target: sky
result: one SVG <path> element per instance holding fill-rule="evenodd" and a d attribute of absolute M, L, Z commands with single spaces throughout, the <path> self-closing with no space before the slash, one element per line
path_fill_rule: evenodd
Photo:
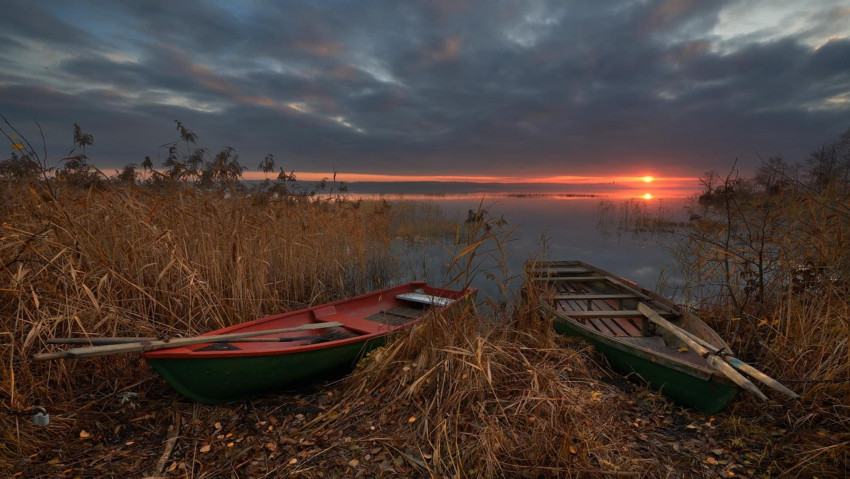
<path fill-rule="evenodd" d="M 0 113 L 32 140 L 41 139 L 35 121 L 44 129 L 49 163 L 57 165 L 71 148 L 74 122 L 95 137 L 87 155 L 101 168 L 116 168 L 151 157 L 156 164 L 167 156 L 162 145 L 177 139 L 176 119 L 197 133 L 199 145 L 215 152 L 228 145 L 235 148 L 243 165 L 253 170 L 269 152 L 280 167 L 298 172 L 340 172 L 341 179 L 409 178 L 543 180 L 589 177 L 695 177 L 709 170 L 728 171 L 735 161 L 744 170 L 758 166 L 763 158 L 778 155 L 791 162 L 804 160 L 810 151 L 850 129 L 850 3 L 837 0 L 768 0 L 562 1 L 469 0 L 133 1 L 5 1 L 0 23 Z"/>

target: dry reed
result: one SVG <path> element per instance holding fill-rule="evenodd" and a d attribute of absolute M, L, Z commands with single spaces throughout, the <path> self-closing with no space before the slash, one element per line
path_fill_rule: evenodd
<path fill-rule="evenodd" d="M 799 458 L 788 473 L 805 476 L 814 474 L 826 477 L 850 466 L 850 437 L 846 433 L 850 425 L 850 276 L 850 248 L 846 239 L 850 228 L 850 213 L 847 209 L 847 192 L 840 188 L 811 189 L 800 184 L 779 193 L 768 194 L 750 190 L 746 182 L 739 181 L 732 187 L 719 188 L 712 197 L 712 204 L 693 207 L 690 222 L 676 251 L 681 273 L 700 315 L 729 342 L 739 357 L 754 364 L 802 395 L 801 402 L 785 402 L 786 410 L 776 418 L 777 427 L 810 433 L 808 438 L 781 444 L 782 456 Z"/>
<path fill-rule="evenodd" d="M 337 402 L 337 411 L 331 411 L 320 424 L 323 428 L 344 428 L 356 424 L 377 424 L 374 436 L 383 438 L 423 474 L 433 477 L 497 477 L 570 475 L 583 476 L 637 472 L 647 469 L 630 450 L 628 430 L 621 426 L 628 424 L 615 401 L 615 388 L 598 380 L 599 370 L 582 343 L 568 343 L 549 332 L 551 328 L 529 306 L 522 314 L 521 329 L 513 325 L 488 323 L 472 309 L 457 309 L 435 316 L 390 345 L 369 355 L 342 385 L 343 395 Z"/>
<path fill-rule="evenodd" d="M 667 209 L 662 199 L 650 202 L 643 199 L 633 199 L 621 200 L 600 200 L 598 208 L 598 220 L 597 227 L 600 232 L 607 235 L 613 234 L 620 235 L 627 233 L 637 237 L 674 233 L 682 226 L 681 222 L 671 219 L 674 213 Z"/>
<path fill-rule="evenodd" d="M 4 365 L 0 373 L 0 406 L 18 409 L 71 400 L 82 391 L 90 393 L 113 390 L 111 379 L 133 370 L 138 358 L 113 358 L 72 363 L 32 364 L 30 354 L 46 349 L 44 338 L 59 336 L 159 336 L 192 335 L 266 315 L 348 296 L 389 282 L 394 258 L 386 252 L 391 236 L 388 216 L 380 206 L 361 208 L 359 203 L 342 201 L 267 202 L 257 205 L 250 197 L 226 196 L 180 187 L 157 193 L 135 188 L 116 188 L 105 191 L 84 191 L 62 187 L 54 193 L 43 190 L 44 184 L 24 185 L 2 184 L 3 206 L 0 216 L 0 324 L 7 335 L 1 349 Z M 15 430 L 8 416 L 0 415 L 4 440 L 12 441 Z"/>
<path fill-rule="evenodd" d="M 80 457 L 86 457 L 72 411 L 87 411 L 152 377 L 137 356 L 72 363 L 34 364 L 27 359 L 49 336 L 193 334 L 267 314 L 353 294 L 389 282 L 395 259 L 386 252 L 394 235 L 392 209 L 383 204 L 338 201 L 256 202 L 250 198 L 176 189 L 155 194 L 131 188 L 92 192 L 60 190 L 55 198 L 35 186 L 4 185 L 0 223 L 0 315 L 4 336 L 0 382 L 0 407 L 20 410 L 50 402 L 69 414 L 56 419 L 49 432 L 23 427 L 20 419 L 0 414 L 1 457 L 18 463 L 57 436 Z M 368 357 L 344 383 L 335 388 L 331 407 L 302 426 L 298 442 L 321 436 L 322 431 L 369 427 L 359 440 L 380 444 L 410 465 L 400 474 L 464 477 L 633 475 L 655 477 L 684 472 L 675 467 L 700 467 L 702 450 L 681 456 L 669 450 L 683 428 L 640 426 L 616 388 L 600 381 L 601 369 L 586 346 L 554 336 L 550 325 L 538 318 L 532 297 L 522 305 L 508 303 L 497 312 L 510 320 L 496 324 L 469 308 L 438 315 Z M 793 474 L 829 477 L 846 465 L 847 440 L 833 434 L 847 424 L 847 385 L 838 381 L 847 368 L 847 310 L 841 282 L 819 275 L 808 280 L 794 300 L 780 301 L 772 316 L 763 311 L 761 320 L 731 336 L 736 344 L 767 349 L 738 348 L 771 371 L 828 380 L 804 383 L 804 402 L 784 418 L 766 426 L 763 418 L 747 423 L 734 413 L 717 421 L 737 435 L 756 437 L 775 427 L 829 427 L 825 439 L 775 442 L 762 470 L 785 467 Z M 482 256 L 504 254 L 501 222 L 478 213 L 472 214 L 458 234 L 457 282 L 467 284 Z M 253 466 L 268 473 L 315 473 L 308 464 L 266 454 Z M 207 470 L 195 463 L 196 444 L 183 440 L 174 453 L 189 471 Z M 193 418 L 183 431 L 217 430 L 196 417 L 197 406 L 167 406 Z M 645 424 L 672 416 L 665 401 L 651 396 Z M 210 469 L 225 475 L 246 463 L 220 455 L 225 462 Z M 123 445 L 115 419 L 105 419 L 99 427 Z M 705 317 L 720 328 L 728 324 L 720 314 Z M 206 408 L 212 413 L 234 415 L 234 408 Z M 240 449 L 254 455 L 266 446 Z M 271 404 L 267 412 L 270 417 L 279 407 Z"/>

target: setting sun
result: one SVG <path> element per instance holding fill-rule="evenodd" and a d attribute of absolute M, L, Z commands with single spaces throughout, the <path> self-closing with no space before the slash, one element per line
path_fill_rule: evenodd
<path fill-rule="evenodd" d="M 644 182 L 646 183 L 650 183 L 655 179 L 651 176 L 644 176 L 643 179 Z"/>
<path fill-rule="evenodd" d="M 652 199 L 652 195 L 649 193 L 647 193 L 642 196 L 645 200 L 649 200 Z"/>

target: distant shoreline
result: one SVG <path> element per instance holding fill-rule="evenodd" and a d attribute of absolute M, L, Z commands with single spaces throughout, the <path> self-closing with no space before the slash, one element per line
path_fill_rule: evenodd
<path fill-rule="evenodd" d="M 486 183 L 443 181 L 414 181 L 410 182 L 345 182 L 348 194 L 383 195 L 405 195 L 428 196 L 493 194 L 504 197 L 529 198 L 540 197 L 585 198 L 619 196 L 641 196 L 648 192 L 654 197 L 685 197 L 699 194 L 698 186 L 691 188 L 679 188 L 665 187 L 660 184 L 642 185 L 638 187 L 615 183 L 575 184 L 553 183 Z M 305 186 L 311 186 L 317 183 L 312 181 L 300 181 L 296 183 Z M 247 184 L 257 184 L 260 180 L 242 180 Z M 331 186 L 329 182 L 325 191 L 330 191 Z"/>

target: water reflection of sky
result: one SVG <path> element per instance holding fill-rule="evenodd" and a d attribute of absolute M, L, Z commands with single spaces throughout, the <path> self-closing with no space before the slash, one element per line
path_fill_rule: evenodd
<path fill-rule="evenodd" d="M 446 199 L 479 198 L 483 195 L 489 197 L 514 197 L 523 195 L 532 196 L 545 196 L 555 199 L 567 199 L 579 197 L 596 196 L 619 198 L 644 198 L 647 194 L 654 198 L 680 198 L 690 196 L 698 192 L 700 184 L 694 178 L 687 182 L 655 179 L 651 182 L 635 181 L 626 183 L 490 183 L 419 181 L 395 182 L 367 182 L 349 183 L 347 187 L 350 194 L 357 197 L 370 198 L 386 197 L 391 198 L 402 195 L 407 199 L 425 199 L 438 197 Z"/>
<path fill-rule="evenodd" d="M 603 214 L 601 205 L 615 206 L 619 201 L 646 202 L 647 211 L 657 213 L 662 210 L 664 216 L 680 220 L 684 215 L 685 198 L 654 198 L 650 200 L 638 199 L 643 195 L 628 196 L 624 199 L 612 196 L 592 197 L 529 195 L 471 195 L 403 196 L 407 200 L 427 201 L 437 205 L 451 218 L 463 220 L 470 209 L 475 210 L 483 202 L 483 207 L 494 217 L 504 217 L 508 224 L 506 229 L 517 227 L 505 249 L 510 274 L 520 275 L 525 261 L 539 257 L 545 236 L 547 245 L 544 257 L 549 260 L 581 260 L 654 289 L 662 274 L 667 274 L 674 258 L 668 248 L 675 239 L 669 235 L 637 235 L 599 227 Z M 440 283 L 446 276 L 440 267 L 450 260 L 451 255 L 442 245 L 418 246 L 408 249 L 408 278 Z M 498 290 L 494 282 L 486 278 L 486 271 L 498 274 L 495 261 L 488 261 L 472 283 L 486 293 L 493 294 Z M 518 289 L 521 279 L 510 282 L 512 291 Z"/>

